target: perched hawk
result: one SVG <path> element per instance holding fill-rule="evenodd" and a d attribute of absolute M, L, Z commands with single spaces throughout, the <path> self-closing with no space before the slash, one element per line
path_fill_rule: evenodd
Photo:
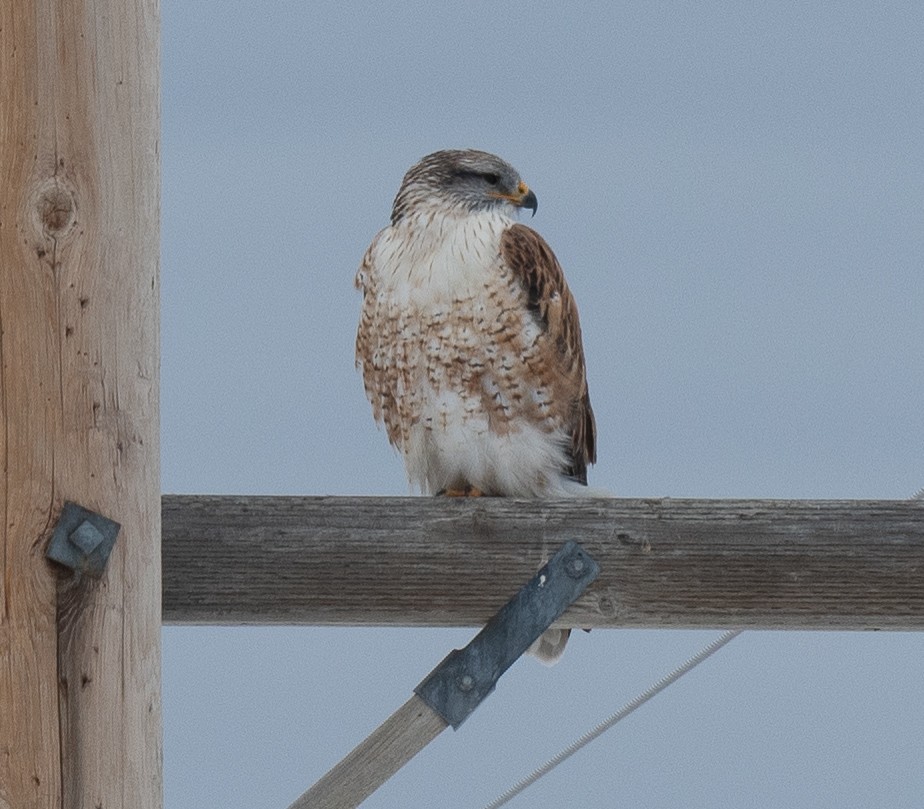
<path fill-rule="evenodd" d="M 474 150 L 446 150 L 426 156 L 406 173 L 393 205 L 390 225 L 378 233 L 365 254 L 355 281 L 364 294 L 356 346 L 356 358 L 376 420 L 385 424 L 390 442 L 402 452 L 410 481 L 425 493 L 536 497 L 554 497 L 587 493 L 587 465 L 595 462 L 595 425 L 589 399 L 577 308 L 555 255 L 538 233 L 516 221 L 519 208 L 537 209 L 537 199 L 512 166 L 493 154 Z M 559 657 L 568 631 L 549 631 L 535 653 L 546 660 Z"/>

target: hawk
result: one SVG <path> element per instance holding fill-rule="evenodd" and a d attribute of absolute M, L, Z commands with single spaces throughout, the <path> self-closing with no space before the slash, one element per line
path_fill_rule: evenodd
<path fill-rule="evenodd" d="M 491 153 L 474 150 L 443 150 L 426 156 L 407 171 L 393 204 L 390 224 L 376 235 L 365 254 L 355 280 L 364 295 L 356 343 L 356 359 L 377 422 L 384 423 L 390 442 L 402 453 L 410 483 L 428 494 L 504 496 L 534 498 L 587 494 L 587 466 L 595 462 L 595 422 L 589 399 L 578 311 L 557 258 L 539 233 L 516 221 L 519 209 L 537 210 L 537 198 L 511 165 Z M 549 630 L 532 652 L 547 661 L 559 658 L 568 630 Z"/>

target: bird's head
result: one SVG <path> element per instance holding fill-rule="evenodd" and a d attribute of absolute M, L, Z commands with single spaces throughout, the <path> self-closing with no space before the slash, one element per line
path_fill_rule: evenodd
<path fill-rule="evenodd" d="M 534 215 L 537 208 L 537 198 L 510 164 L 493 154 L 476 150 L 444 150 L 427 155 L 407 171 L 395 199 L 392 214 L 393 225 L 408 214 L 431 207 L 435 202 L 445 209 L 468 213 L 507 207 L 530 208 Z"/>

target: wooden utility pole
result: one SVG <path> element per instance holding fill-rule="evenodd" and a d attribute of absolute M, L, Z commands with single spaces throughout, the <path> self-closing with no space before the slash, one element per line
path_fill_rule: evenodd
<path fill-rule="evenodd" d="M 153 809 L 161 804 L 159 468 L 158 460 L 159 0 L 0 0 L 0 497 L 0 809 L 91 807 Z M 79 578 L 47 561 L 44 550 L 65 499 L 119 521 L 123 527 L 102 579 Z"/>

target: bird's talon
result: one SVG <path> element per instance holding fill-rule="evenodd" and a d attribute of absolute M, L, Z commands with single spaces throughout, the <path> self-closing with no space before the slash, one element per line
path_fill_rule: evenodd
<path fill-rule="evenodd" d="M 459 497 L 478 497 L 485 496 L 481 490 L 473 486 L 466 486 L 461 488 L 448 488 L 438 491 L 436 496 Z"/>

